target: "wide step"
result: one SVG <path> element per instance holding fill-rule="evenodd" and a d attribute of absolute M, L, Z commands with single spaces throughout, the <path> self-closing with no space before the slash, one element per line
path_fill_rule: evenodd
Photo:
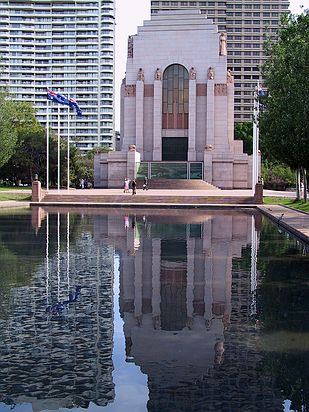
<path fill-rule="evenodd" d="M 175 179 L 152 179 L 148 181 L 148 187 L 151 189 L 168 189 L 201 190 L 214 190 L 218 189 L 218 188 L 205 181 L 201 180 L 197 180 Z M 139 179 L 137 181 L 137 187 L 142 189 L 143 181 Z"/>
<path fill-rule="evenodd" d="M 120 194 L 118 195 L 68 195 L 46 194 L 41 203 L 60 203 L 83 204 L 135 204 L 139 203 L 148 204 L 194 204 L 198 205 L 203 204 L 250 204 L 254 203 L 254 198 L 250 196 L 249 197 L 241 196 L 179 196 L 175 195 L 167 196 L 168 195 L 162 196 L 158 195 L 154 196 L 147 196 L 147 194 L 127 195 Z"/>

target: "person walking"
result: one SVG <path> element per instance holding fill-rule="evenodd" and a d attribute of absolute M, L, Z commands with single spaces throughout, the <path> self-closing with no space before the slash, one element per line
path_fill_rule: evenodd
<path fill-rule="evenodd" d="M 148 188 L 148 179 L 145 175 L 143 185 L 143 190 L 146 190 L 147 192 Z"/>
<path fill-rule="evenodd" d="M 125 193 L 129 193 L 129 184 L 130 180 L 126 177 L 124 180 L 124 184 L 123 191 Z"/>
<path fill-rule="evenodd" d="M 136 181 L 134 178 L 131 183 L 132 189 L 132 195 L 136 194 Z"/>

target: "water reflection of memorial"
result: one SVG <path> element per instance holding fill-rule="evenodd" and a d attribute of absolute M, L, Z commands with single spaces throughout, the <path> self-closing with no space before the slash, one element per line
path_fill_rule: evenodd
<path fill-rule="evenodd" d="M 11 289 L 0 309 L 0 360 L 0 401 L 12 406 L 18 403 L 31 403 L 34 411 L 79 406 L 87 408 L 92 402 L 102 407 L 115 398 L 112 378 L 113 290 L 113 269 L 115 252 L 120 258 L 120 309 L 124 324 L 126 361 L 136 363 L 148 377 L 149 398 L 148 405 L 149 411 L 275 411 L 282 410 L 282 397 L 267 374 L 261 371 L 260 331 L 255 327 L 256 305 L 258 233 L 260 229 L 260 215 L 251 211 L 225 212 L 214 210 L 165 210 L 137 211 L 120 209 L 114 210 L 62 210 L 59 214 L 52 209 L 38 209 L 31 215 L 38 241 L 30 238 L 31 247 L 41 250 L 33 271 L 26 284 L 19 283 Z M 69 310 L 57 316 L 46 316 L 45 308 L 58 300 L 63 301 L 78 284 L 82 287 L 79 301 L 69 305 Z M 17 242 L 22 225 L 18 224 L 15 228 Z"/>
<path fill-rule="evenodd" d="M 94 240 L 92 223 L 88 226 L 79 219 L 77 223 L 78 230 L 73 243 L 69 243 L 73 230 L 69 215 L 61 215 L 57 214 L 43 215 L 44 220 L 40 221 L 40 242 L 42 242 L 42 231 L 46 232 L 45 245 L 45 258 L 32 274 L 30 286 L 12 288 L 6 304 L 8 311 L 5 319 L 0 315 L 0 401 L 12 406 L 23 403 L 31 403 L 34 411 L 79 407 L 87 408 L 91 402 L 103 406 L 114 399 L 114 385 L 112 381 L 113 295 L 113 249 L 108 245 L 98 248 Z M 57 313 L 46 312 L 46 308 L 57 302 L 63 302 L 75 290 L 77 285 L 81 286 L 81 292 L 76 301 L 72 301 L 62 310 Z M 15 227 L 17 232 L 23 228 Z"/>
<path fill-rule="evenodd" d="M 255 315 L 256 255 L 258 247 L 256 225 L 260 224 L 259 217 L 249 213 L 217 213 L 213 211 L 194 221 L 180 217 L 144 216 L 129 216 L 129 224 L 125 223 L 127 234 L 125 247 L 121 244 L 120 289 L 120 305 L 124 326 L 127 362 L 135 362 L 148 377 L 149 396 L 148 411 L 191 411 L 246 410 L 256 404 L 256 410 L 279 410 L 280 401 L 273 394 L 266 381 L 257 373 L 259 358 L 256 346 L 256 334 L 246 342 L 248 329 L 252 335 L 252 322 L 248 322 L 248 317 Z M 246 270 L 235 270 L 235 262 L 241 258 L 245 249 L 250 253 Z"/>

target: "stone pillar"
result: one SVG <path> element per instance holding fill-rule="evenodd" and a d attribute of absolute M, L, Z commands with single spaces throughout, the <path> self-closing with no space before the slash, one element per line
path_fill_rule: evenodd
<path fill-rule="evenodd" d="M 204 180 L 208 182 L 208 183 L 212 183 L 213 175 L 213 167 L 212 163 L 213 159 L 212 152 L 212 145 L 206 145 L 204 152 Z"/>
<path fill-rule="evenodd" d="M 234 85 L 233 76 L 228 76 L 227 87 L 227 132 L 230 151 L 233 151 L 234 129 Z"/>
<path fill-rule="evenodd" d="M 262 183 L 258 183 L 255 185 L 254 202 L 258 204 L 263 204 L 263 185 Z"/>
<path fill-rule="evenodd" d="M 130 179 L 136 178 L 137 173 L 139 164 L 140 164 L 140 153 L 136 151 L 135 146 L 136 145 L 130 145 L 129 149 L 127 153 L 127 177 Z"/>
<path fill-rule="evenodd" d="M 188 161 L 195 161 L 196 159 L 196 148 L 195 150 L 196 144 L 195 146 L 196 140 L 196 78 L 189 80 L 189 109 L 188 132 Z"/>
<path fill-rule="evenodd" d="M 41 182 L 37 180 L 36 180 L 32 182 L 32 202 L 40 202 L 44 196 L 45 195 L 45 191 L 42 190 L 41 186 Z"/>
<path fill-rule="evenodd" d="M 140 80 L 139 79 L 136 83 L 136 145 L 137 149 L 141 154 L 141 158 L 143 158 L 143 145 L 144 129 L 143 124 L 144 126 L 144 81 Z"/>
<path fill-rule="evenodd" d="M 125 151 L 129 144 L 136 144 L 136 126 L 135 122 L 136 104 L 136 84 L 127 85 L 127 84 L 123 86 L 122 117 L 123 115 L 122 130 L 122 150 Z"/>
<path fill-rule="evenodd" d="M 154 80 L 153 116 L 153 161 L 161 161 L 162 159 L 162 80 Z"/>
<path fill-rule="evenodd" d="M 207 84 L 207 94 L 206 115 L 206 140 L 205 145 L 210 145 L 214 147 L 214 97 L 214 79 L 208 79 Z"/>

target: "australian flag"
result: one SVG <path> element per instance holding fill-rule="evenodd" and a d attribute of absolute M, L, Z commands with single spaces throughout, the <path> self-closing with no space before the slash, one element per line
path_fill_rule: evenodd
<path fill-rule="evenodd" d="M 47 92 L 47 99 L 55 102 L 59 104 L 67 105 L 68 106 L 74 109 L 78 117 L 82 117 L 82 112 L 80 108 L 74 99 L 68 98 L 65 96 L 59 93 L 56 93 L 48 89 Z"/>
<path fill-rule="evenodd" d="M 266 97 L 268 93 L 267 89 L 263 87 L 259 86 L 258 91 L 258 96 L 261 97 Z"/>

